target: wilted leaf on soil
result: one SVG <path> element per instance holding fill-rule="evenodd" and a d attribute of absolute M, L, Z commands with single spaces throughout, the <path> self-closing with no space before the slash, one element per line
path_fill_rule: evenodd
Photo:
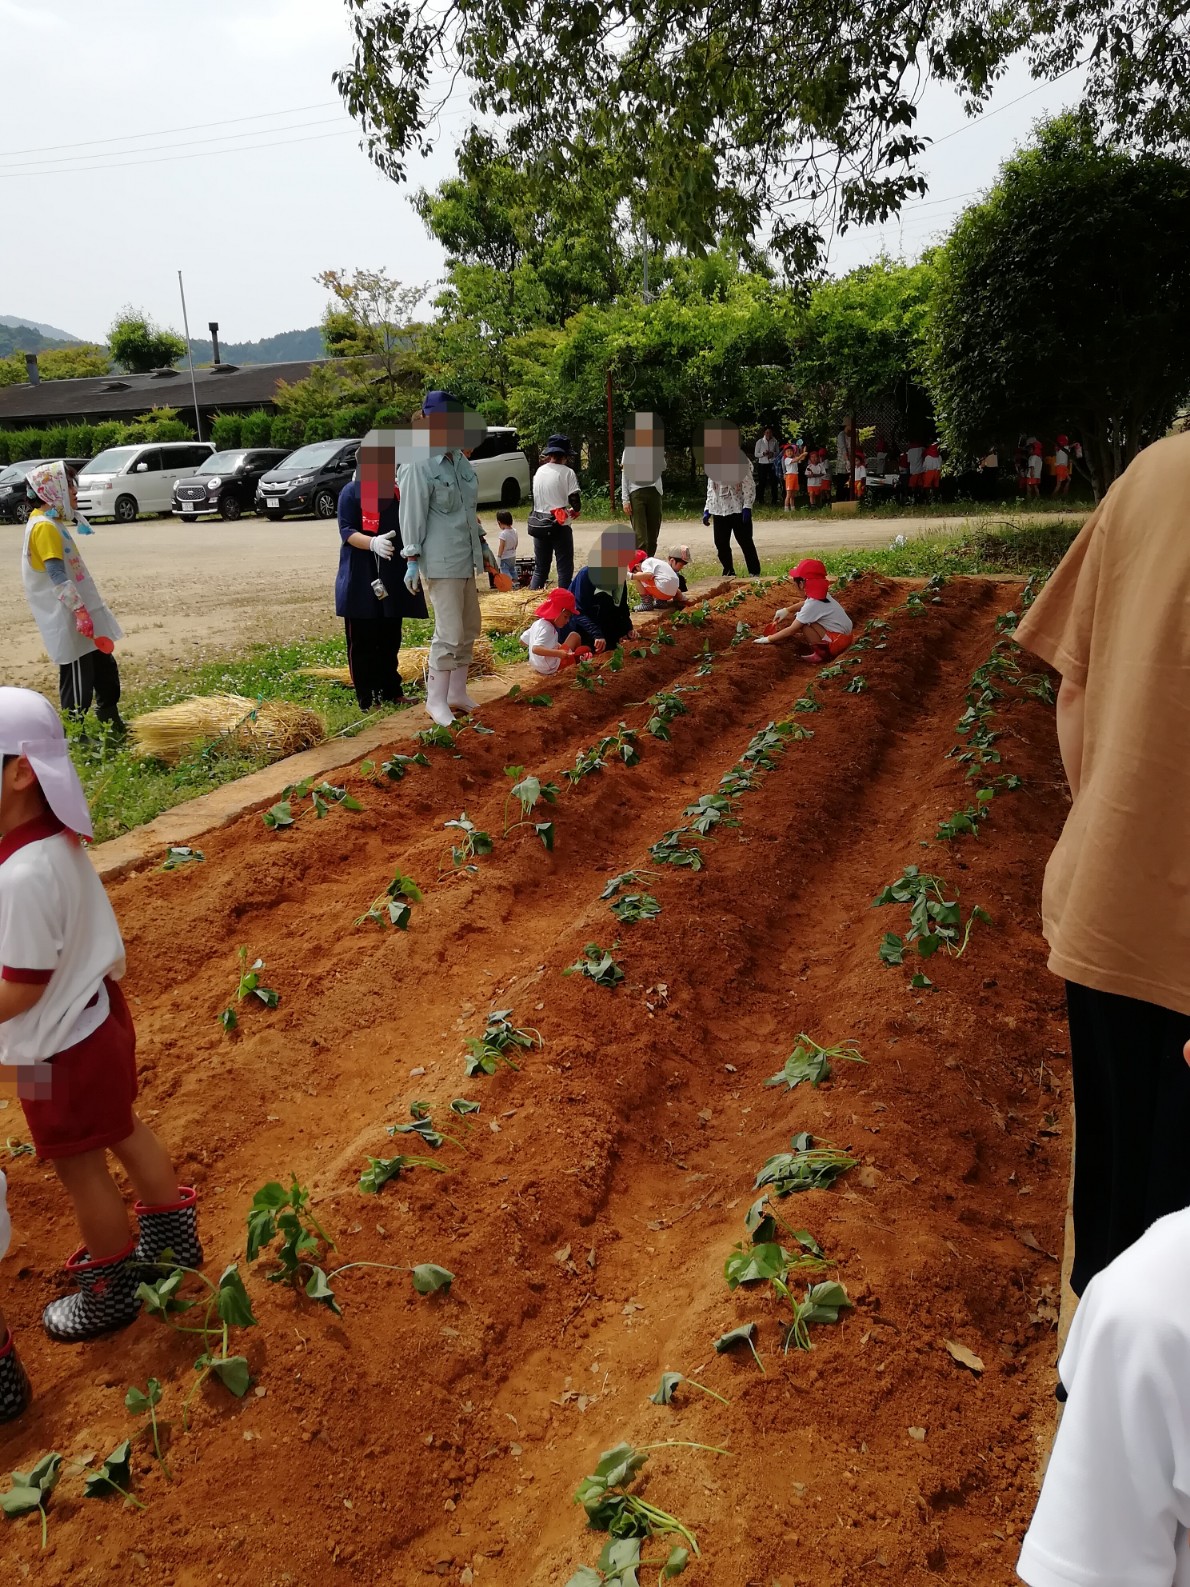
<path fill-rule="evenodd" d="M 952 1358 L 958 1363 L 966 1367 L 978 1376 L 984 1371 L 984 1364 L 981 1358 L 976 1355 L 964 1344 L 950 1339 L 945 1339 L 945 1346 Z"/>

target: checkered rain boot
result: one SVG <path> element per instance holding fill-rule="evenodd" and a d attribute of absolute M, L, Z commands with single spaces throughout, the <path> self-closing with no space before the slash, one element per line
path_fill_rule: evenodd
<path fill-rule="evenodd" d="M 31 1400 L 31 1389 L 29 1381 L 16 1353 L 12 1334 L 10 1330 L 0 1345 L 0 1423 L 11 1421 L 21 1414 Z"/>
<path fill-rule="evenodd" d="M 197 1232 L 196 1208 L 197 1194 L 193 1187 L 179 1186 L 177 1202 L 152 1206 L 137 1200 L 134 1210 L 139 1221 L 139 1238 L 135 1255 L 136 1261 L 142 1263 L 160 1263 L 168 1250 L 177 1265 L 194 1268 L 202 1267 L 203 1251 Z M 157 1277 L 164 1276 L 159 1270 Z"/>
<path fill-rule="evenodd" d="M 136 1318 L 142 1304 L 135 1294 L 141 1278 L 134 1259 L 135 1247 L 131 1241 L 126 1248 L 114 1256 L 101 1260 L 92 1260 L 85 1247 L 80 1246 L 65 1265 L 66 1272 L 81 1286 L 74 1293 L 49 1303 L 43 1311 L 43 1325 L 50 1338 L 65 1342 L 78 1342 L 123 1328 Z"/>

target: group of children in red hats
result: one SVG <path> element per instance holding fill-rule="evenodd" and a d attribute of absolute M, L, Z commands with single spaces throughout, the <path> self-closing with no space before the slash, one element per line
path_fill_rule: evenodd
<path fill-rule="evenodd" d="M 81 841 L 93 836 L 90 815 L 58 714 L 44 697 L 32 691 L 0 686 L 0 1070 L 15 1086 L 37 1156 L 51 1163 L 72 1205 L 82 1242 L 65 1264 L 74 1289 L 44 1306 L 42 1325 L 51 1339 L 76 1343 L 127 1326 L 141 1310 L 137 1289 L 165 1258 L 187 1268 L 201 1265 L 194 1188 L 180 1186 L 168 1152 L 134 1110 L 137 1088 L 135 1029 L 120 983 L 125 967 L 123 942 L 113 911 Z M 30 1387 L 5 1318 L 0 1311 L 0 1422 L 19 1416 L 29 1401 Z M 134 1228 L 109 1165 L 109 1153 L 119 1161 L 136 1192 Z M 0 1257 L 8 1247 L 11 1228 L 4 1176 L 0 1174 Z"/>

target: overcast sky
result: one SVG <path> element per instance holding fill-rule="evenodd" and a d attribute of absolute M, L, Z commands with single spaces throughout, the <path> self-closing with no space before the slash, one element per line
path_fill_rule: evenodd
<path fill-rule="evenodd" d="M 7 69 L 0 121 L 0 199 L 7 222 L 0 281 L 0 313 L 51 323 L 87 339 L 102 340 L 118 308 L 130 302 L 180 330 L 177 270 L 183 269 L 192 335 L 216 318 L 226 341 L 248 340 L 317 322 L 325 295 L 312 279 L 320 269 L 386 266 L 407 282 L 434 282 L 443 259 L 409 206 L 408 193 L 375 173 L 331 84 L 330 73 L 350 55 L 345 5 L 334 0 L 0 0 L 0 30 Z M 832 268 L 846 270 L 883 250 L 913 258 L 985 186 L 1037 117 L 1076 98 L 1077 77 L 1036 90 L 1022 67 L 1001 83 L 989 118 L 969 125 L 951 91 L 932 87 L 923 102 L 922 129 L 938 141 L 923 165 L 931 186 L 926 202 L 908 207 L 898 224 L 846 234 L 832 248 Z M 430 160 L 415 161 L 413 187 L 432 186 L 453 170 L 452 147 L 469 114 L 462 101 L 444 113 L 441 142 Z"/>

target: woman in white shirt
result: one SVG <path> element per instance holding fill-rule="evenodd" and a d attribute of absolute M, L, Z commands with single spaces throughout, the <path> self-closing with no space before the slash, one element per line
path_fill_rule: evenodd
<path fill-rule="evenodd" d="M 534 543 L 535 566 L 531 589 L 545 588 L 550 576 L 551 563 L 556 559 L 558 586 L 568 588 L 574 576 L 574 550 L 572 522 L 581 510 L 581 497 L 578 479 L 568 462 L 571 452 L 569 439 L 564 434 L 551 435 L 541 453 L 542 462 L 533 478 L 533 501 L 527 526 Z"/>

